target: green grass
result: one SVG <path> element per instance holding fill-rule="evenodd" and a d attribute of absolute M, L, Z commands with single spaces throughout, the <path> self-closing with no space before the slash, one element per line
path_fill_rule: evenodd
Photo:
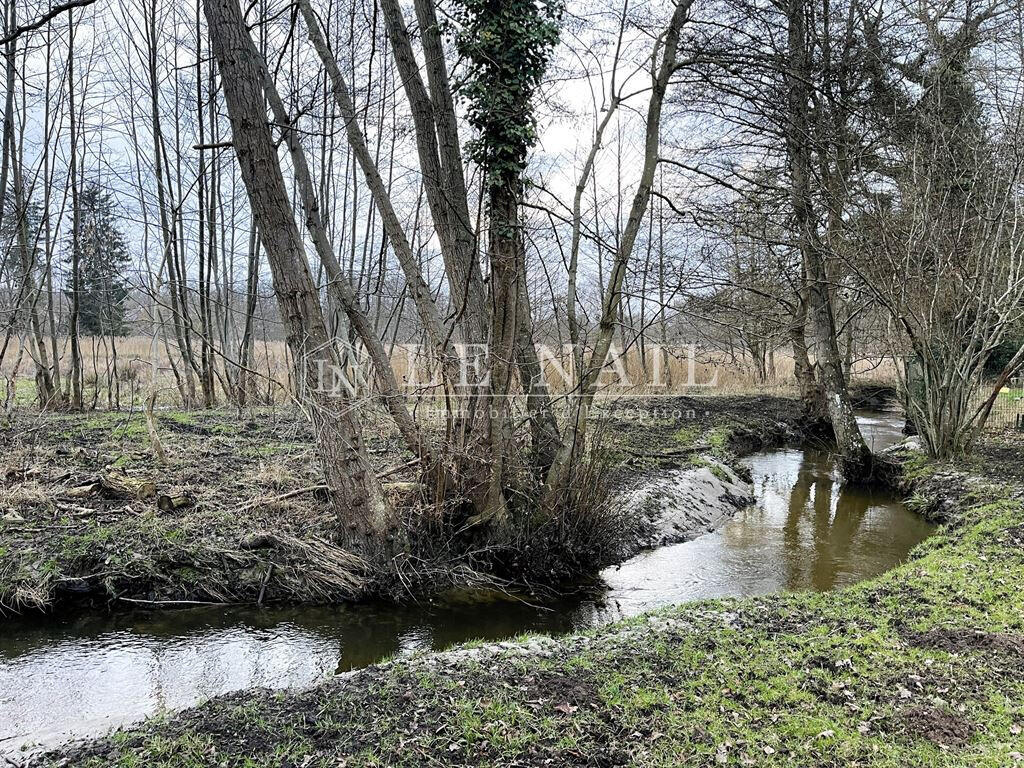
<path fill-rule="evenodd" d="M 710 446 L 718 452 L 724 451 L 727 447 L 728 440 L 735 428 L 735 425 L 724 425 L 713 428 L 707 435 L 707 440 Z"/>
<path fill-rule="evenodd" d="M 695 454 L 689 457 L 689 465 L 694 468 L 706 468 L 719 480 L 724 483 L 728 484 L 732 482 L 728 474 L 720 464 L 702 455 Z"/>
<path fill-rule="evenodd" d="M 148 443 L 148 432 L 144 418 L 133 418 L 128 421 L 117 426 L 112 430 L 111 435 L 114 440 L 120 442 L 138 442 L 144 444 Z"/>
<path fill-rule="evenodd" d="M 37 403 L 38 396 L 38 392 L 35 380 L 31 378 L 19 378 L 15 382 L 14 404 L 18 406 L 30 406 Z"/>
<path fill-rule="evenodd" d="M 178 424 L 191 426 L 197 423 L 195 416 L 190 413 L 182 411 L 167 411 L 161 413 L 159 417 L 160 421 L 174 422 Z"/>
<path fill-rule="evenodd" d="M 702 432 L 699 427 L 692 425 L 687 425 L 677 430 L 673 435 L 673 440 L 682 446 L 687 447 L 695 445 L 700 439 Z"/>
<path fill-rule="evenodd" d="M 50 417 L 57 420 L 62 436 L 69 439 L 85 437 L 98 441 L 108 441 L 145 448 L 149 444 L 148 429 L 144 413 L 137 411 L 131 415 L 118 412 L 98 412 L 84 418 L 77 415 L 57 415 Z M 198 434 L 229 437 L 238 435 L 242 425 L 236 420 L 220 412 L 214 411 L 198 413 L 185 411 L 166 410 L 159 413 L 156 420 L 158 433 L 174 435 L 176 428 L 195 429 Z M 124 456 L 125 463 L 130 460 Z"/>
<path fill-rule="evenodd" d="M 148 434 L 144 416 L 140 414 L 128 415 L 122 413 L 106 412 L 92 415 L 86 419 L 70 417 L 66 420 L 63 432 L 65 437 L 88 436 L 95 441 L 108 440 L 120 443 L 148 443 Z"/>

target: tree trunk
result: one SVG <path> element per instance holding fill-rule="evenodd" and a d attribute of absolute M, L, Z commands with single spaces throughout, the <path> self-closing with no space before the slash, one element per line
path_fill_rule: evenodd
<path fill-rule="evenodd" d="M 163 248 L 163 261 L 167 266 L 171 318 L 178 350 L 182 360 L 183 377 L 175 370 L 183 403 L 189 408 L 195 401 L 194 363 L 191 353 L 191 344 L 187 327 L 188 308 L 187 295 L 179 284 L 183 276 L 179 267 L 181 260 L 178 253 L 180 241 L 176 234 L 176 209 L 171 192 L 171 183 L 160 117 L 159 95 L 160 81 L 157 69 L 158 53 L 157 0 L 153 0 L 144 7 L 148 16 L 145 26 L 146 50 L 146 64 L 149 83 L 149 102 L 153 149 L 153 165 Z"/>
<path fill-rule="evenodd" d="M 805 419 L 812 423 L 818 423 L 828 418 L 823 396 L 815 375 L 815 371 L 810 359 L 806 336 L 807 330 L 807 302 L 805 294 L 796 298 L 795 309 L 789 331 L 789 336 L 793 354 L 794 366 L 794 377 L 798 386 Z M 805 285 L 806 279 L 801 276 L 801 283 Z M 806 293 L 801 284 L 800 294 Z"/>
<path fill-rule="evenodd" d="M 77 128 L 74 73 L 74 22 L 72 11 L 68 10 L 69 28 L 68 77 L 70 148 L 69 181 L 72 195 L 71 276 L 72 285 L 69 321 L 70 350 L 71 354 L 70 373 L 68 385 L 70 389 L 70 407 L 75 410 L 81 410 L 83 406 L 83 372 L 79 328 L 79 313 L 81 284 L 80 251 L 81 208 L 79 197 Z"/>
<path fill-rule="evenodd" d="M 579 391 L 574 403 L 566 436 L 554 459 L 545 482 L 545 508 L 549 510 L 556 508 L 567 488 L 576 451 L 584 450 L 589 413 L 596 391 L 598 380 L 606 361 L 620 316 L 624 279 L 637 237 L 649 204 L 659 157 L 661 118 L 665 96 L 676 65 L 680 35 L 693 0 L 677 0 L 672 17 L 666 29 L 660 63 L 653 80 L 646 118 L 644 160 L 640 181 L 633 200 L 602 299 L 602 308 L 596 342 L 585 369 L 580 371 Z"/>
<path fill-rule="evenodd" d="M 22 170 L 21 148 L 15 139 L 14 126 L 13 100 L 15 84 L 15 40 L 11 38 L 6 47 L 7 96 L 5 105 L 3 138 L 4 146 L 4 169 L 0 176 L 6 178 L 8 161 L 13 185 L 15 224 L 22 271 L 21 300 L 26 306 L 28 317 L 29 346 L 36 370 L 37 399 L 42 409 L 58 404 L 60 391 L 55 390 L 50 368 L 48 350 L 43 335 L 38 306 L 40 290 L 35 277 L 38 233 L 30 243 L 29 222 L 29 209 Z M 12 2 L 7 9 L 7 27 L 12 30 L 17 27 L 16 3 Z M 0 183 L 0 194 L 6 203 L 6 181 Z"/>
<path fill-rule="evenodd" d="M 808 308 L 815 336 L 815 357 L 844 472 L 849 480 L 866 479 L 872 472 L 872 457 L 857 424 L 843 373 L 842 359 L 838 345 L 831 291 L 824 252 L 812 203 L 809 84 L 812 77 L 806 17 L 806 0 L 791 0 L 788 9 L 788 26 L 789 68 L 786 73 L 788 117 L 786 141 L 790 172 L 790 196 L 798 241 L 806 275 Z"/>
<path fill-rule="evenodd" d="M 452 277 L 459 290 L 452 296 L 456 317 L 460 319 L 465 341 L 471 343 L 483 341 L 486 330 L 485 292 L 477 251 L 477 239 L 469 210 L 469 202 L 452 88 L 449 80 L 439 24 L 436 15 L 436 0 L 414 0 L 415 8 L 426 66 L 427 80 L 438 141 L 438 154 L 443 176 L 443 194 L 450 207 L 452 260 L 456 270 Z"/>
<path fill-rule="evenodd" d="M 527 412 L 531 427 L 533 450 L 533 465 L 542 478 L 547 473 L 561 445 L 561 435 L 552 405 L 544 369 L 537 355 L 532 328 L 533 324 L 531 307 L 526 277 L 525 249 L 521 233 L 517 240 L 519 250 L 518 263 L 519 272 L 518 311 L 516 334 L 516 357 L 521 383 L 527 397 Z"/>
<path fill-rule="evenodd" d="M 489 191 L 488 256 L 489 254 L 492 319 L 488 357 L 488 412 L 486 439 L 486 455 L 489 466 L 485 491 L 475 490 L 474 496 L 483 497 L 476 504 L 478 512 L 472 522 L 488 522 L 500 525 L 507 519 L 507 505 L 504 495 L 504 474 L 512 446 L 512 429 L 508 404 L 516 348 L 518 320 L 520 316 L 519 301 L 520 272 L 519 263 L 520 248 L 519 244 L 518 193 L 506 183 L 493 185 Z"/>
<path fill-rule="evenodd" d="M 459 373 L 457 355 L 437 309 L 431 290 L 423 279 L 419 263 L 413 252 L 376 164 L 366 144 L 364 136 L 358 124 L 348 87 L 320 29 L 318 22 L 308 0 L 300 0 L 299 5 L 307 26 L 309 36 L 329 75 L 335 100 L 344 122 L 349 144 L 363 173 L 375 204 L 380 213 L 385 231 L 406 278 L 407 291 L 412 298 L 423 327 L 441 361 L 442 373 L 450 391 L 456 385 Z M 276 114 L 276 120 L 286 119 L 286 115 Z M 309 193 L 314 194 L 311 181 Z M 337 279 L 331 275 L 332 282 Z"/>
<path fill-rule="evenodd" d="M 269 72 L 261 58 L 261 64 L 266 84 L 266 95 L 276 121 L 282 125 L 309 231 L 321 263 L 327 272 L 329 292 L 348 318 L 371 358 L 382 397 L 407 445 L 413 453 L 427 460 L 432 458 L 433 448 L 421 433 L 412 417 L 393 371 L 389 357 L 372 323 L 359 306 L 353 286 L 343 272 L 331 245 L 321 213 L 314 182 L 296 133 L 288 127 L 288 116 Z M 435 313 L 432 297 L 417 268 L 414 277 L 418 278 L 428 303 L 424 307 L 426 319 L 437 323 L 432 338 L 442 344 L 440 320 Z M 306 1 L 300 0 L 300 5 L 315 43 L 322 40 L 311 9 Z M 392 220 L 385 215 L 385 227 L 389 229 L 398 225 L 398 218 L 388 202 L 386 209 Z M 411 249 L 406 242 L 409 260 L 413 259 Z M 342 110 L 346 118 L 355 116 Z"/>
<path fill-rule="evenodd" d="M 353 407 L 343 387 L 340 392 L 325 391 L 321 384 L 325 371 L 338 363 L 325 325 L 316 290 L 292 210 L 265 111 L 263 62 L 249 35 L 236 0 L 204 0 L 212 50 L 218 62 L 233 136 L 233 143 L 252 212 L 272 272 L 274 287 L 295 365 L 297 392 L 312 421 L 316 446 L 348 542 L 365 547 L 378 543 L 391 520 L 383 491 L 368 462 Z"/>
<path fill-rule="evenodd" d="M 395 61 L 412 114 L 419 160 L 428 203 L 440 244 L 451 295 L 464 342 L 472 344 L 485 342 L 488 327 L 484 286 L 475 247 L 476 239 L 470 223 L 467 194 L 459 149 L 455 115 L 432 0 L 418 0 L 416 10 L 422 29 L 430 92 L 424 84 L 398 0 L 381 0 L 381 5 Z"/>

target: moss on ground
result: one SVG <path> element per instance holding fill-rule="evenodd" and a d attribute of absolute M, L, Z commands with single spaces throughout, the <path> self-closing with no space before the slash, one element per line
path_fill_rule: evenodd
<path fill-rule="evenodd" d="M 507 647 L 487 646 L 393 661 L 301 694 L 237 694 L 44 760 L 48 765 L 189 768 L 213 765 L 246 768 L 451 765 L 550 766 L 969 766 L 1000 768 L 1024 764 L 1024 591 L 1024 496 L 1021 489 L 971 481 L 941 488 L 933 481 L 940 474 L 918 462 L 910 470 L 933 480 L 921 493 L 946 493 L 957 512 L 950 524 L 914 551 L 909 562 L 877 579 L 827 594 L 804 593 L 692 604 L 557 640 L 527 638 Z"/>
<path fill-rule="evenodd" d="M 694 425 L 684 425 L 673 434 L 673 440 L 677 443 L 684 447 L 691 447 L 697 444 L 702 434 L 702 430 L 698 427 Z"/>

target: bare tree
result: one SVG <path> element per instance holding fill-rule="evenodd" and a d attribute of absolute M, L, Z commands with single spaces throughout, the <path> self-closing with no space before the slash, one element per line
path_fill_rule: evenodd
<path fill-rule="evenodd" d="M 660 159 L 660 136 L 663 107 L 672 77 L 678 66 L 678 51 L 681 31 L 689 16 L 692 0 L 676 0 L 671 19 L 657 42 L 652 58 L 655 65 L 645 123 L 644 158 L 640 181 L 634 196 L 627 221 L 615 255 L 603 296 L 597 337 L 586 365 L 581 371 L 577 392 L 571 405 L 569 433 L 557 454 L 545 482 L 546 506 L 550 509 L 557 505 L 559 497 L 565 492 L 572 463 L 586 447 L 585 439 L 590 410 L 596 393 L 598 380 L 607 358 L 620 317 L 623 281 L 651 198 L 657 166 Z"/>
<path fill-rule="evenodd" d="M 812 188 L 813 138 L 811 93 L 808 85 L 814 78 L 811 61 L 815 46 L 808 33 L 809 3 L 805 0 L 790 0 L 786 8 L 789 66 L 786 76 L 788 115 L 785 138 L 790 178 L 790 194 L 798 245 L 806 278 L 808 311 L 814 328 L 815 356 L 828 412 L 841 455 L 845 474 L 851 479 L 867 478 L 872 472 L 872 456 L 860 432 L 850 399 L 838 344 L 832 281 L 829 273 L 826 246 L 820 234 L 820 222 L 815 207 Z M 818 146 L 821 167 L 831 169 L 830 152 Z M 841 216 L 835 199 L 827 202 L 826 214 Z"/>
<path fill-rule="evenodd" d="M 325 370 L 337 364 L 292 209 L 265 113 L 265 76 L 260 56 L 249 35 L 236 0 L 205 0 L 204 5 L 212 50 L 217 60 L 232 128 L 233 145 L 259 234 L 273 275 L 275 291 L 288 334 L 301 395 L 314 426 L 316 444 L 346 537 L 363 547 L 378 544 L 390 521 L 389 507 L 367 459 L 353 404 L 343 390 L 325 393 L 320 389 Z"/>
<path fill-rule="evenodd" d="M 1020 103 L 1007 104 L 1003 124 L 986 119 L 978 91 L 980 74 L 971 56 L 986 36 L 985 26 L 1000 21 L 1001 3 L 969 8 L 959 25 L 940 25 L 941 9 L 921 6 L 919 22 L 926 35 L 920 45 L 928 54 L 907 62 L 890 52 L 879 35 L 872 42 L 886 68 L 878 73 L 876 84 L 888 104 L 896 106 L 895 130 L 888 132 L 892 154 L 899 159 L 886 174 L 894 186 L 880 189 L 870 199 L 855 252 L 867 283 L 901 330 L 892 346 L 910 351 L 905 380 L 909 414 L 930 453 L 945 458 L 963 454 L 982 430 L 997 394 L 1024 355 L 1014 355 L 989 396 L 978 398 L 988 358 L 1024 314 L 1024 234 L 1021 230 L 1022 131 Z"/>

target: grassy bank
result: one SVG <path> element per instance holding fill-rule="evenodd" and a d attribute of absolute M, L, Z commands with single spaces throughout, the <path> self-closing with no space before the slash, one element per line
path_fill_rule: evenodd
<path fill-rule="evenodd" d="M 921 507 L 943 506 L 952 523 L 915 551 L 911 561 L 880 578 L 837 592 L 698 603 L 558 640 L 528 638 L 498 647 L 471 647 L 378 665 L 301 694 L 239 694 L 40 761 L 46 765 L 195 767 L 213 765 L 246 768 L 445 765 L 560 766 L 796 765 L 803 766 L 1011 766 L 1024 763 L 1024 595 L 1024 504 L 1017 446 L 994 440 L 979 459 L 1004 485 L 912 458 L 907 465 L 908 483 Z"/>
<path fill-rule="evenodd" d="M 43 414 L 17 411 L 12 428 L 0 432 L 0 470 L 6 482 L 0 492 L 0 613 L 51 610 L 60 605 L 83 604 L 106 609 L 191 602 L 242 603 L 332 603 L 372 595 L 378 585 L 335 540 L 336 523 L 323 489 L 306 424 L 286 409 L 260 409 L 242 419 L 230 412 L 159 412 L 155 429 L 167 459 L 157 462 L 142 413 Z M 604 433 L 612 443 L 609 452 L 622 483 L 669 466 L 687 466 L 702 452 L 741 452 L 786 439 L 799 412 L 794 401 L 776 397 L 707 397 L 633 401 L 604 405 Z M 397 504 L 416 504 L 406 496 L 413 471 L 396 435 L 385 426 L 365 430 L 370 449 Z M 473 564 L 459 561 L 439 564 L 455 577 L 473 581 Z M 420 574 L 411 571 L 396 578 L 413 585 Z"/>
<path fill-rule="evenodd" d="M 330 600 L 357 593 L 359 585 L 350 562 L 331 542 L 332 519 L 316 487 L 321 481 L 311 454 L 305 425 L 285 412 L 264 411 L 242 421 L 230 414 L 166 412 L 157 417 L 158 434 L 167 454 L 166 462 L 155 460 L 143 415 L 137 413 L 55 414 L 18 414 L 14 427 L 3 434 L 2 471 L 7 481 L 0 498 L 0 606 L 9 611 L 46 610 L 62 603 L 91 603 L 130 606 L 136 601 L 256 601 L 263 586 L 281 599 Z"/>

